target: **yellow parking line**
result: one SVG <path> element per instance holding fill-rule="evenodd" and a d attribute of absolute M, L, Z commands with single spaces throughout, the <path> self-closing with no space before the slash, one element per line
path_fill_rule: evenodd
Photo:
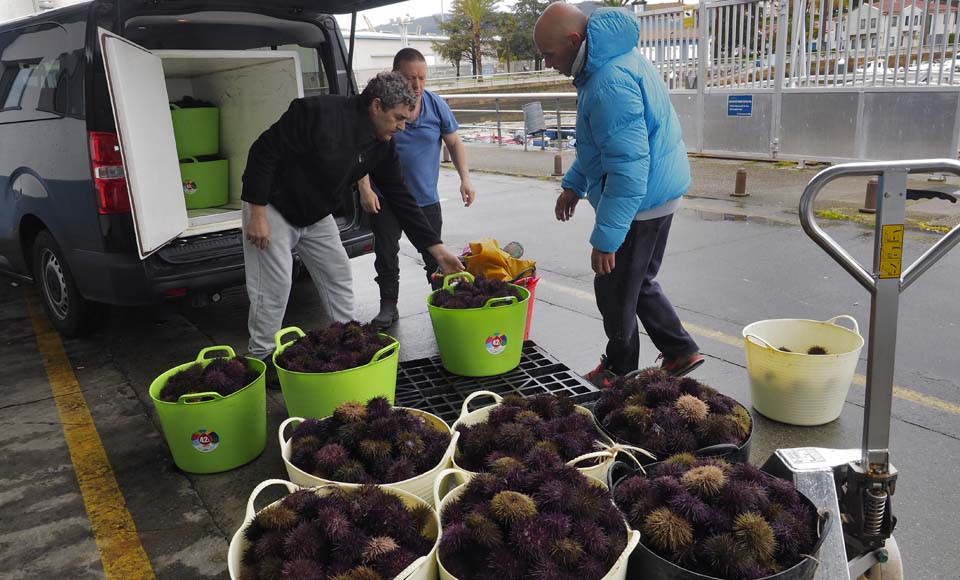
<path fill-rule="evenodd" d="M 893 394 L 897 398 L 937 410 L 956 415 L 960 415 L 960 405 L 935 397 L 924 394 L 898 385 L 894 385 Z M 684 322 L 684 326 L 691 334 L 742 349 L 744 347 L 743 338 L 731 335 L 712 329 L 690 323 Z M 595 299 L 593 293 L 542 279 L 538 285 L 547 287 L 568 295 L 593 303 Z M 866 386 L 866 377 L 861 374 L 854 374 L 853 383 L 862 386 Z"/>
<path fill-rule="evenodd" d="M 107 580 L 146 580 L 156 577 L 140 540 L 133 520 L 128 510 L 89 410 L 59 336 L 47 321 L 38 297 L 31 293 L 27 299 L 29 311 L 37 341 L 57 408 L 71 459 Z"/>

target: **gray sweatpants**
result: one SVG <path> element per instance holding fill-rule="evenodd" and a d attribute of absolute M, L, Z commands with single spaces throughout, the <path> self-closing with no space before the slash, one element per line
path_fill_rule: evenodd
<path fill-rule="evenodd" d="M 352 320 L 354 306 L 351 265 L 340 238 L 338 227 L 333 216 L 328 216 L 310 226 L 298 227 L 289 224 L 276 209 L 268 205 L 266 209 L 270 233 L 270 243 L 266 249 L 261 250 L 248 241 L 245 235 L 243 240 L 246 284 L 250 305 L 248 325 L 250 335 L 248 355 L 263 359 L 275 349 L 275 334 L 281 329 L 291 287 L 293 262 L 292 251 L 296 250 L 310 274 L 330 318 L 344 322 Z M 243 227 L 245 232 L 249 217 L 249 205 L 244 202 Z"/>

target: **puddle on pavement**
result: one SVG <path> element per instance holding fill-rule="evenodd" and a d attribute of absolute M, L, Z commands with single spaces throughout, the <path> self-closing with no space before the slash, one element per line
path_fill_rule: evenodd
<path fill-rule="evenodd" d="M 746 222 L 754 224 L 788 227 L 798 225 L 791 222 L 789 217 L 785 216 L 782 218 L 772 218 L 754 215 L 744 212 L 718 211 L 687 207 L 680 209 L 684 214 L 694 216 L 704 221 L 715 222 L 721 221 L 738 222 Z M 737 204 L 741 206 L 739 209 L 746 209 L 745 204 Z"/>

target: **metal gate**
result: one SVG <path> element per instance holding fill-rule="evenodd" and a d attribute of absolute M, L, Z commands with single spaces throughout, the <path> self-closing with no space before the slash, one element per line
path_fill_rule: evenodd
<path fill-rule="evenodd" d="M 655 4 L 637 16 L 641 31 L 640 50 L 660 69 L 681 120 L 688 151 L 729 156 L 836 161 L 944 157 L 957 158 L 960 129 L 960 63 L 957 59 L 959 0 L 864 0 L 855 6 L 846 0 L 718 0 L 704 4 L 655 10 Z"/>

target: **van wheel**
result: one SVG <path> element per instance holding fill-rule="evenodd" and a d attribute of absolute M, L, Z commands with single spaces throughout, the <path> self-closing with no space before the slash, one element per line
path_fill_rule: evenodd
<path fill-rule="evenodd" d="M 33 246 L 33 269 L 35 281 L 40 292 L 45 312 L 53 327 L 62 334 L 68 337 L 81 336 L 94 328 L 94 323 L 102 312 L 101 305 L 86 300 L 79 294 L 62 251 L 48 231 L 42 230 L 35 239 Z"/>

